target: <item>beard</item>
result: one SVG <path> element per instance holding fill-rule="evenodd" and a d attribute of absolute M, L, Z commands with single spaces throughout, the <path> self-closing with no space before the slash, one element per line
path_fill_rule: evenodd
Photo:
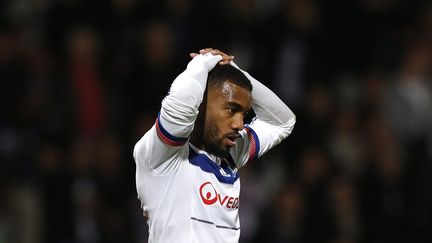
<path fill-rule="evenodd" d="M 219 157 L 226 158 L 230 156 L 230 148 L 228 148 L 223 145 L 223 141 L 224 137 L 220 138 L 218 136 L 219 131 L 215 124 L 212 122 L 207 122 L 204 129 L 203 140 L 204 147 L 206 151 Z"/>

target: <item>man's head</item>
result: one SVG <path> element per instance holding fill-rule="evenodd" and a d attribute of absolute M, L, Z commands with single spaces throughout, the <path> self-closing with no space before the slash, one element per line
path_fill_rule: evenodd
<path fill-rule="evenodd" d="M 209 73 L 207 83 L 207 91 L 205 99 L 200 109 L 200 116 L 198 120 L 201 122 L 199 129 L 203 129 L 199 133 L 200 139 L 202 144 L 202 148 L 208 152 L 220 157 L 225 157 L 229 156 L 229 150 L 235 145 L 235 141 L 239 134 L 238 132 L 243 129 L 243 120 L 245 115 L 251 108 L 252 95 L 251 97 L 252 86 L 250 82 L 242 72 L 230 65 L 218 65 Z"/>
<path fill-rule="evenodd" d="M 220 65 L 218 64 L 210 71 L 208 77 L 207 82 L 208 88 L 213 88 L 222 87 L 225 82 L 230 82 L 245 89 L 250 92 L 252 91 L 252 84 L 242 72 L 233 66 L 228 64 L 226 65 Z"/>

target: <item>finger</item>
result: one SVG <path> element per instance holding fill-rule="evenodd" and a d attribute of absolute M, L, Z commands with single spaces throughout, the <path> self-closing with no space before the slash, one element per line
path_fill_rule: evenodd
<path fill-rule="evenodd" d="M 229 62 L 234 59 L 234 56 L 229 55 L 224 52 L 219 50 L 219 49 L 208 48 L 204 48 L 199 51 L 199 53 L 203 55 L 209 53 L 209 52 L 213 55 L 218 55 L 222 56 L 223 60 L 219 63 L 223 65 L 231 63 Z"/>
<path fill-rule="evenodd" d="M 217 50 L 219 53 L 220 54 L 223 56 L 226 56 L 228 57 L 231 56 L 219 50 Z"/>
<path fill-rule="evenodd" d="M 198 52 L 201 54 L 205 54 L 210 52 L 213 51 L 213 48 L 206 48 L 202 49 Z"/>
<path fill-rule="evenodd" d="M 211 51 L 211 54 L 214 55 L 220 55 L 224 58 L 228 57 L 228 55 L 224 54 L 224 53 L 217 49 L 215 49 Z"/>
<path fill-rule="evenodd" d="M 232 61 L 234 57 L 232 56 L 226 56 L 228 57 L 223 57 L 223 58 L 219 63 L 219 64 L 224 65 L 228 64 Z"/>
<path fill-rule="evenodd" d="M 218 49 L 208 48 L 204 48 L 199 51 L 200 54 L 205 54 L 210 52 L 214 55 L 229 56 L 229 55 L 222 51 Z"/>
<path fill-rule="evenodd" d="M 190 57 L 194 58 L 195 57 L 199 55 L 198 53 L 190 53 L 190 55 L 189 53 Z"/>
<path fill-rule="evenodd" d="M 212 54 L 217 55 L 221 55 L 224 59 L 233 60 L 234 58 L 234 56 L 230 55 L 227 54 L 217 49 L 216 49 L 212 51 Z"/>
<path fill-rule="evenodd" d="M 223 59 L 232 60 L 234 59 L 234 56 L 230 55 L 232 56 L 225 55 L 227 56 L 223 56 Z"/>
<path fill-rule="evenodd" d="M 234 58 L 234 56 L 222 56 L 223 58 L 222 62 L 223 61 L 229 62 L 232 61 Z"/>

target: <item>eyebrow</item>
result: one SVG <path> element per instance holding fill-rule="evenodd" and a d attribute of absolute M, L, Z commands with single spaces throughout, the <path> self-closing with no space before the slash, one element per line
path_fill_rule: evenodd
<path fill-rule="evenodd" d="M 246 111 L 246 112 L 250 110 L 250 108 L 246 110 L 244 107 L 237 103 L 233 102 L 226 102 L 225 106 L 230 106 L 228 107 L 234 108 L 240 111 Z"/>

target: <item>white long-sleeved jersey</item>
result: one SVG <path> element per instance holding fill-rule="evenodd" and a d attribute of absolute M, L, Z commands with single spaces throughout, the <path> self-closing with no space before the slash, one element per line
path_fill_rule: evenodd
<path fill-rule="evenodd" d="M 254 158 L 260 156 L 279 143 L 291 133 L 295 122 L 295 116 L 287 106 L 271 91 L 248 74 L 242 71 L 252 83 L 252 107 L 257 117 L 240 132 L 241 136 L 231 150 L 231 159 L 222 159 L 198 149 L 188 142 L 188 138 L 193 129 L 199 106 L 202 101 L 206 85 L 208 73 L 223 57 L 208 53 L 194 58 L 188 65 L 185 71 L 177 77 L 171 86 L 169 93 L 162 102 L 162 107 L 155 124 L 136 144 L 134 150 L 134 156 L 136 164 L 136 185 L 138 194 L 144 213 L 148 217 L 149 235 L 149 243 L 167 243 L 172 242 L 179 243 L 204 242 L 209 243 L 238 242 L 240 234 L 240 225 L 238 213 L 239 206 L 240 182 L 238 169 Z"/>

